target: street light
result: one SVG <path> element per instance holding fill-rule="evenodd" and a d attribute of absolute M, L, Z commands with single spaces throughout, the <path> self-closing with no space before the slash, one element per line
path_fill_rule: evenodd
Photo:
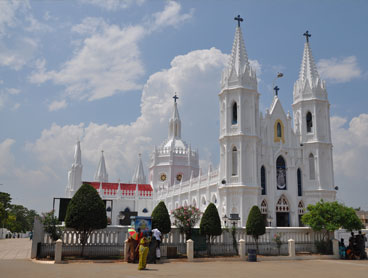
<path fill-rule="evenodd" d="M 227 229 L 227 221 L 229 218 L 225 215 L 227 214 L 225 214 L 222 219 L 223 219 L 224 225 Z"/>
<path fill-rule="evenodd" d="M 232 231 L 233 243 L 233 247 L 235 248 L 237 255 L 238 253 L 238 248 L 236 239 L 235 234 L 236 236 L 236 226 L 238 222 L 240 219 L 239 215 L 236 213 L 231 213 L 230 216 L 229 221 L 231 222 L 232 226 Z"/>

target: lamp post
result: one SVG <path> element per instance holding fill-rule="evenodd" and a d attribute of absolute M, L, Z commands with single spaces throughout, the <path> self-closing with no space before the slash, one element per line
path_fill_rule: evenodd
<path fill-rule="evenodd" d="M 233 242 L 233 246 L 236 251 L 237 255 L 238 254 L 238 250 L 237 243 L 235 235 L 236 235 L 236 226 L 238 222 L 240 219 L 239 215 L 235 213 L 231 213 L 230 216 L 229 220 L 232 225 L 232 232 Z"/>

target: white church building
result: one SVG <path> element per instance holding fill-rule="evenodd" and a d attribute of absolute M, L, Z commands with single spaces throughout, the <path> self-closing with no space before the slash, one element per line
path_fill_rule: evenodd
<path fill-rule="evenodd" d="M 276 86 L 274 99 L 264 115 L 259 110 L 259 96 L 256 72 L 250 66 L 239 22 L 236 31 L 229 63 L 223 72 L 219 94 L 220 124 L 219 140 L 220 166 L 214 170 L 211 166 L 205 174 L 199 167 L 199 154 L 181 138 L 181 122 L 175 96 L 172 116 L 169 120 L 168 138 L 158 147 L 154 147 L 149 166 L 149 184 L 147 184 L 141 159 L 139 158 L 137 169 L 130 184 L 116 183 L 109 183 L 103 153 L 92 185 L 97 189 L 103 199 L 113 199 L 113 208 L 112 224 L 118 224 L 123 210 L 137 211 L 139 215 L 150 215 L 155 205 L 160 201 L 164 201 L 169 211 L 181 206 L 192 205 L 198 207 L 203 213 L 210 201 L 215 204 L 221 217 L 236 213 L 240 218 L 240 226 L 245 227 L 250 208 L 257 204 L 266 218 L 270 220 L 272 226 L 301 226 L 300 218 L 308 204 L 315 204 L 318 200 L 334 201 L 336 194 L 334 180 L 329 103 L 324 81 L 320 79 L 311 51 L 308 30 L 304 35 L 306 39 L 299 78 L 294 84 L 293 101 L 293 116 L 286 114 L 278 97 Z M 69 173 L 66 194 L 71 198 L 81 183 L 82 168 L 80 145 L 78 141 L 75 153 L 75 160 Z"/>

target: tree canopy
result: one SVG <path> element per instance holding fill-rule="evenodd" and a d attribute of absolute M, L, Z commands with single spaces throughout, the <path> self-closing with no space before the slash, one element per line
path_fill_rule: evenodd
<path fill-rule="evenodd" d="M 216 206 L 212 203 L 210 203 L 207 207 L 201 219 L 200 224 L 200 233 L 205 235 L 211 238 L 218 236 L 222 234 L 221 221 Z"/>
<path fill-rule="evenodd" d="M 66 214 L 65 223 L 67 228 L 72 228 L 76 230 L 81 232 L 81 236 L 80 241 L 84 247 L 85 243 L 86 243 L 89 236 L 93 230 L 106 228 L 107 224 L 107 219 L 105 205 L 95 188 L 93 188 L 89 183 L 84 183 L 75 194 L 71 200 L 68 205 Z M 83 247 L 82 249 L 82 256 L 83 254 Z"/>
<path fill-rule="evenodd" d="M 151 216 L 152 218 L 152 228 L 156 228 L 159 229 L 162 234 L 166 234 L 170 232 L 171 228 L 171 223 L 169 214 L 166 206 L 164 202 L 160 201 L 154 209 Z"/>
<path fill-rule="evenodd" d="M 246 225 L 246 232 L 247 234 L 252 236 L 255 240 L 257 249 L 258 251 L 258 239 L 261 235 L 265 234 L 266 229 L 265 228 L 265 224 L 264 219 L 258 206 L 253 206 L 250 211 L 248 217 Z"/>
<path fill-rule="evenodd" d="M 346 229 L 350 231 L 355 230 L 359 230 L 363 227 L 362 223 L 356 214 L 354 209 L 341 204 L 336 201 L 332 202 L 325 202 L 322 200 L 313 205 L 308 205 L 307 209 L 307 213 L 304 214 L 302 218 L 302 222 L 306 225 L 310 226 L 313 230 L 318 231 L 324 231 L 325 235 L 329 240 L 329 232 L 332 232 L 340 228 Z"/>

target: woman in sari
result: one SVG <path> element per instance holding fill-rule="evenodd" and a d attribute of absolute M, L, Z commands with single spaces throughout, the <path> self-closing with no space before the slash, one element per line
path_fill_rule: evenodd
<path fill-rule="evenodd" d="M 147 232 L 144 232 L 143 236 L 140 241 L 138 246 L 139 248 L 139 263 L 138 270 L 142 270 L 146 268 L 147 261 L 147 257 L 149 250 L 150 239 L 147 234 Z"/>

